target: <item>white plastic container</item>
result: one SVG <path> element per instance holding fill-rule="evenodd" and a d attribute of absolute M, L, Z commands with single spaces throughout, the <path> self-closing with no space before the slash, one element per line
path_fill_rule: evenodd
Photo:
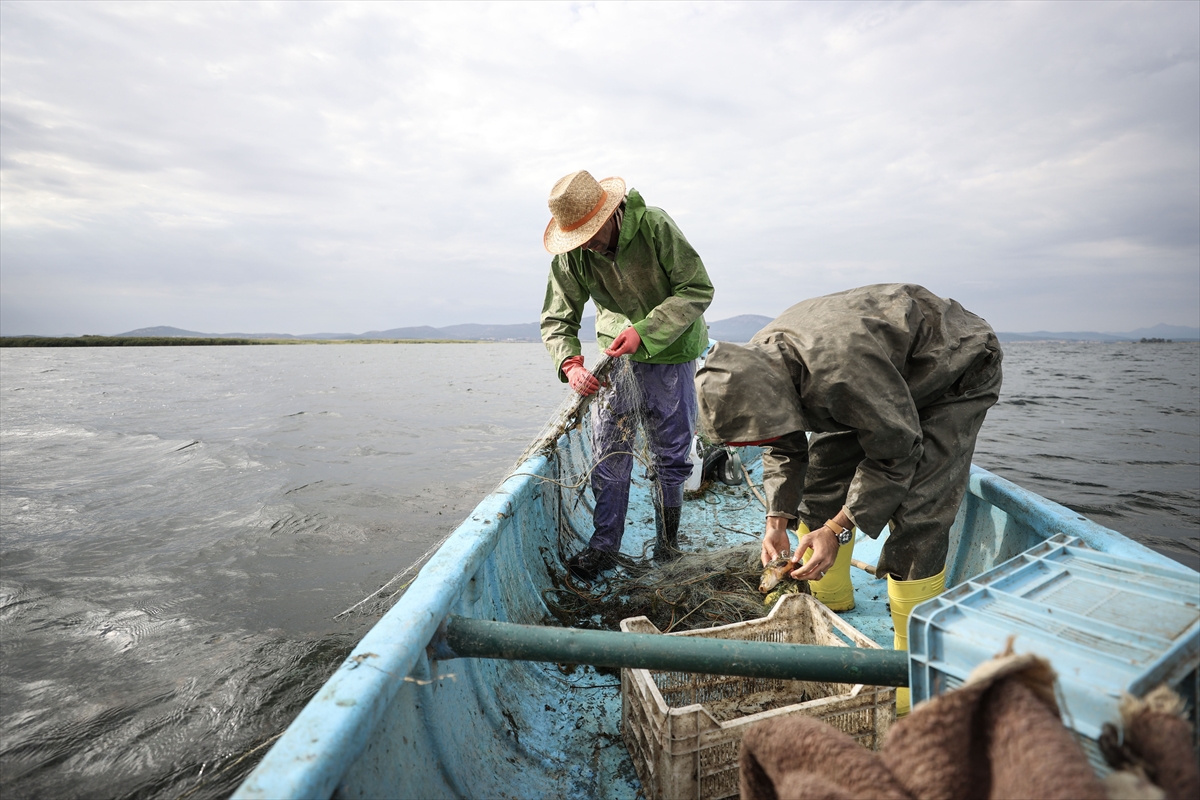
<path fill-rule="evenodd" d="M 698 437 L 693 436 L 689 453 L 689 459 L 692 465 L 692 470 L 690 475 L 683 486 L 686 491 L 696 491 L 700 487 L 702 480 L 703 464 L 698 452 Z"/>

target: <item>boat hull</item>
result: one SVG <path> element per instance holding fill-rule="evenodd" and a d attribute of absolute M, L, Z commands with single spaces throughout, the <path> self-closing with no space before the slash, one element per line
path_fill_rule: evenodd
<path fill-rule="evenodd" d="M 234 798 L 387 797 L 523 797 L 636 798 L 638 779 L 620 735 L 619 677 L 614 672 L 547 663 L 477 659 L 439 660 L 426 648 L 448 615 L 526 624 L 556 624 L 542 597 L 562 576 L 560 548 L 590 531 L 590 493 L 556 484 L 565 475 L 581 473 L 551 456 L 538 455 L 525 462 L 473 512 L 436 553 L 396 605 L 368 633 L 241 786 Z M 1186 568 L 1102 526 L 981 469 L 973 467 L 969 488 L 952 532 L 948 568 L 950 586 L 990 568 L 1059 533 L 1077 536 L 1093 549 L 1182 570 Z M 744 487 L 720 487 L 717 503 L 690 501 L 684 509 L 685 548 L 698 549 L 748 542 L 760 535 L 763 511 Z M 857 607 L 843 618 L 879 644 L 890 647 L 892 634 L 884 584 L 856 568 Z M 635 481 L 624 551 L 636 557 L 654 536 L 648 486 Z M 861 539 L 855 558 L 874 563 L 883 540 Z M 761 473 L 753 451 L 743 454 L 756 480 Z M 559 452 L 587 453 L 584 441 Z"/>

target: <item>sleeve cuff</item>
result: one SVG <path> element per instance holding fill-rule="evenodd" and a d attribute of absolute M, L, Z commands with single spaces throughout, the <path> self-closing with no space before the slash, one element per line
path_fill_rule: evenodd
<path fill-rule="evenodd" d="M 850 521 L 852 526 L 857 529 L 858 527 L 857 523 L 854 517 L 848 506 L 843 506 L 842 510 Z"/>
<path fill-rule="evenodd" d="M 647 337 L 647 329 L 646 320 L 630 324 L 638 334 L 641 341 L 638 350 L 645 352 L 647 356 L 652 357 L 657 353 L 651 351 Z"/>

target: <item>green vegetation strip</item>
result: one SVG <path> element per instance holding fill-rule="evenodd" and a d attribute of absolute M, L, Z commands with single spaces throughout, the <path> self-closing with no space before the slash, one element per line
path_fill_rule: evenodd
<path fill-rule="evenodd" d="M 433 343 L 459 343 L 474 344 L 482 343 L 474 340 L 405 339 L 362 339 L 340 340 L 284 339 L 262 339 L 218 337 L 131 337 L 86 335 L 79 337 L 44 337 L 32 336 L 0 337 L 0 347 L 110 347 L 129 346 L 148 347 L 171 346 L 268 345 L 349 344 L 410 344 Z"/>

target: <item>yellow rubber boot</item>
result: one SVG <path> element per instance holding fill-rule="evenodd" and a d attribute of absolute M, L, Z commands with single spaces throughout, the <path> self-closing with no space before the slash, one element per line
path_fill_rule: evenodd
<path fill-rule="evenodd" d="M 894 640 L 894 650 L 908 650 L 908 622 L 911 611 L 916 605 L 940 595 L 945 589 L 945 568 L 938 574 L 928 578 L 909 581 L 898 581 L 888 574 L 888 592 L 890 608 L 895 631 Z M 896 695 L 897 716 L 906 716 L 910 710 L 910 693 L 908 687 L 898 687 Z"/>
<path fill-rule="evenodd" d="M 809 586 L 816 599 L 835 612 L 849 611 L 855 608 L 854 590 L 850 575 L 851 562 L 854 548 L 854 537 L 845 545 L 840 546 L 834 563 L 821 580 L 809 580 Z M 806 562 L 812 555 L 811 548 L 803 555 Z M 802 522 L 799 527 L 806 529 Z"/>

